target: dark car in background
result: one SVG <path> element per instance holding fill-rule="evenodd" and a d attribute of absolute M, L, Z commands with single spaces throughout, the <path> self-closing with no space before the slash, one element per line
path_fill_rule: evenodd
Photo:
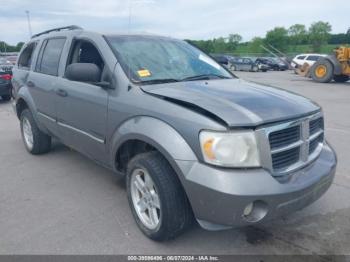
<path fill-rule="evenodd" d="M 258 72 L 259 70 L 259 68 L 258 64 L 254 62 L 251 58 L 245 57 L 235 57 L 230 60 L 230 70 L 235 71 L 245 71 Z M 261 70 L 263 71 L 267 71 L 267 67 L 265 70 L 265 68 Z"/>
<path fill-rule="evenodd" d="M 2 99 L 3 100 L 7 101 L 11 99 L 12 86 L 11 82 L 12 76 L 12 70 L 13 64 L 5 57 L 0 57 L 0 95 Z"/>
<path fill-rule="evenodd" d="M 12 86 L 11 84 L 12 74 L 9 74 L 9 73 L 2 70 L 0 70 L 0 95 L 3 101 L 9 101 L 11 98 L 11 92 Z"/>
<path fill-rule="evenodd" d="M 273 58 L 272 58 L 261 57 L 256 59 L 256 63 L 261 64 L 265 64 L 263 65 L 269 66 L 270 69 L 276 71 L 284 71 L 288 69 L 288 65 L 287 65 L 281 60 Z"/>
<path fill-rule="evenodd" d="M 254 60 L 248 57 L 237 57 L 226 55 L 212 55 L 212 56 L 215 60 L 217 62 L 232 71 L 245 71 L 256 72 L 261 71 L 265 72 L 270 69 L 269 68 L 268 66 L 261 64 L 255 63 Z"/>
<path fill-rule="evenodd" d="M 234 57 L 227 55 L 214 54 L 212 55 L 211 55 L 217 63 L 218 63 L 227 67 L 229 67 L 230 61 L 230 60 L 234 59 Z"/>

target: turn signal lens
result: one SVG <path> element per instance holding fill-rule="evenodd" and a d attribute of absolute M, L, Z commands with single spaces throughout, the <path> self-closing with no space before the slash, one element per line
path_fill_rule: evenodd
<path fill-rule="evenodd" d="M 213 147 L 214 139 L 210 139 L 208 140 L 204 143 L 203 148 L 204 152 L 209 159 L 215 159 L 215 156 L 213 150 L 212 152 Z"/>

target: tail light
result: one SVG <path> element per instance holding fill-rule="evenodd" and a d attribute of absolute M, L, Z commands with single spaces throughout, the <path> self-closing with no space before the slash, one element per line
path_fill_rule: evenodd
<path fill-rule="evenodd" d="M 0 78 L 5 80 L 8 81 L 12 79 L 12 75 L 10 74 L 2 74 L 4 75 L 0 75 Z"/>

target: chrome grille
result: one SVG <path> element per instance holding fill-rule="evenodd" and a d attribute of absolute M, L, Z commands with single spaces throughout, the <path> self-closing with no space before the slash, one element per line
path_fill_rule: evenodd
<path fill-rule="evenodd" d="M 324 122 L 322 113 L 317 113 L 317 114 L 281 124 L 266 127 L 256 130 L 259 143 L 261 161 L 264 168 L 269 169 L 273 175 L 280 176 L 304 166 L 309 163 L 317 157 L 321 151 L 324 140 Z M 268 149 L 268 153 L 266 153 L 266 148 Z"/>
<path fill-rule="evenodd" d="M 273 154 L 272 155 L 272 165 L 274 170 L 280 170 L 285 168 L 289 166 L 298 162 L 299 158 L 300 149 L 301 148 L 297 147 L 279 153 Z"/>
<path fill-rule="evenodd" d="M 310 140 L 309 147 L 309 154 L 311 154 L 316 150 L 319 145 L 319 144 L 323 143 L 324 139 L 324 135 L 322 134 L 321 134 L 320 135 L 311 141 Z"/>
<path fill-rule="evenodd" d="M 324 124 L 323 117 L 321 117 L 316 119 L 315 119 L 309 122 L 311 123 L 309 125 L 310 135 L 312 135 L 318 132 L 319 131 L 324 129 Z"/>
<path fill-rule="evenodd" d="M 269 134 L 270 147 L 273 149 L 285 146 L 295 142 L 299 140 L 300 138 L 300 126 L 295 126 L 281 130 L 276 131 Z"/>

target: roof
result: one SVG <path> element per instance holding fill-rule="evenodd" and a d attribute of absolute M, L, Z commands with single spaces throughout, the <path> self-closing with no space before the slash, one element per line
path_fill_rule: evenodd
<path fill-rule="evenodd" d="M 93 32 L 87 31 L 80 27 L 75 25 L 72 25 L 68 26 L 56 28 L 55 28 L 48 30 L 42 32 L 37 34 L 33 35 L 31 39 L 40 39 L 41 37 L 45 37 L 49 34 L 51 36 L 60 36 L 70 34 L 74 35 L 79 34 L 83 32 L 85 32 L 93 34 L 105 35 L 109 37 L 147 37 L 154 38 L 170 38 L 172 37 L 162 36 L 158 35 L 149 33 L 126 33 L 126 32 L 115 34 L 117 33 L 106 34 L 95 32 Z"/>

